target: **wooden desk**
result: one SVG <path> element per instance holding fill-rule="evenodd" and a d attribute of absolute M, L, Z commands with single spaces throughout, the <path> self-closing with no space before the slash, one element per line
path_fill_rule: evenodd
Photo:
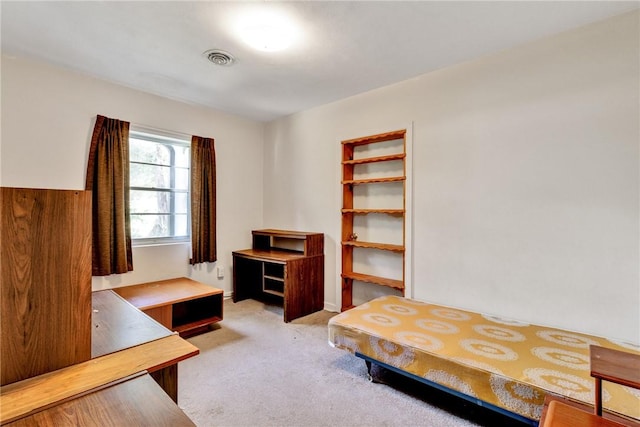
<path fill-rule="evenodd" d="M 555 401 L 589 414 L 594 414 L 594 406 L 584 403 L 575 401 L 562 396 L 547 394 L 545 398 L 542 414 L 539 425 L 542 426 L 549 426 L 554 424 L 548 424 L 547 420 L 551 403 Z M 604 411 L 602 417 L 606 419 L 618 423 L 614 425 L 620 425 L 630 427 L 640 427 L 640 421 L 611 412 Z"/>
<path fill-rule="evenodd" d="M 92 358 L 98 357 L 173 335 L 174 333 L 135 307 L 112 290 L 93 292 L 92 299 L 93 308 L 92 319 Z M 177 403 L 178 399 L 178 370 L 177 361 L 161 368 L 153 367 L 148 368 L 149 373 L 173 400 Z"/>
<path fill-rule="evenodd" d="M 222 320 L 223 316 L 223 290 L 183 277 L 179 278 L 134 285 L 113 289 L 117 293 L 133 305 L 167 328 L 177 332 L 182 336 L 188 336 L 203 331 L 213 324 Z"/>
<path fill-rule="evenodd" d="M 27 415 L 44 407 L 57 404 L 65 400 L 90 391 L 142 371 L 154 372 L 176 364 L 180 361 L 198 354 L 200 350 L 177 335 L 171 335 L 167 337 L 93 359 L 55 371 L 4 386 L 0 389 L 0 422 L 4 423 Z"/>
<path fill-rule="evenodd" d="M 324 258 L 323 251 L 324 235 L 320 233 L 312 233 L 282 230 L 267 229 L 253 231 L 253 248 L 233 252 L 233 301 L 235 302 L 249 298 L 275 300 L 282 303 L 284 308 L 284 321 L 287 322 L 320 310 L 324 307 Z"/>
<path fill-rule="evenodd" d="M 548 409 L 543 427 L 619 427 L 623 425 L 613 421 L 576 408 L 553 399 L 549 404 Z"/>
<path fill-rule="evenodd" d="M 137 309 L 116 293 L 110 290 L 92 292 L 92 327 L 91 356 L 94 358 L 169 336 L 174 333 Z"/>
<path fill-rule="evenodd" d="M 163 327 L 110 290 L 93 292 L 92 343 L 92 359 L 75 365 L 0 387 L 0 425 L 17 420 L 112 384 L 120 382 L 125 378 L 145 372 L 149 373 L 173 401 L 177 403 L 178 381 L 177 363 L 200 353 L 197 348 L 174 333 Z"/>
<path fill-rule="evenodd" d="M 11 427 L 30 427 L 36 425 L 59 426 L 130 426 L 134 425 L 139 426 L 147 425 L 157 427 L 190 427 L 195 425 L 159 387 L 148 375 L 142 373 L 134 378 L 110 385 L 36 413 L 8 424 Z"/>
<path fill-rule="evenodd" d="M 602 410 L 602 379 L 629 387 L 640 389 L 640 356 L 636 354 L 593 345 L 590 345 L 590 357 L 591 375 L 595 380 L 595 405 L 589 405 L 551 394 L 546 396 L 539 426 L 549 427 L 572 426 L 621 426 L 640 427 L 640 421 L 626 416 Z"/>
<path fill-rule="evenodd" d="M 640 390 L 640 355 L 629 353 L 598 346 L 590 345 L 590 354 L 591 376 L 595 378 L 595 412 L 598 416 L 602 414 L 602 380 L 620 384 Z"/>

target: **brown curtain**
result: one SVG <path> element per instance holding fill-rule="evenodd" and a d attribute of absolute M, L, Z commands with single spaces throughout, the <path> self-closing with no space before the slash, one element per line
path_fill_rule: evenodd
<path fill-rule="evenodd" d="M 98 276 L 123 273 L 133 270 L 131 247 L 131 238 L 129 208 L 129 150 L 128 145 L 129 123 L 98 115 L 92 138 L 87 170 L 86 189 L 91 190 L 93 203 L 92 216 L 93 247 L 92 252 L 92 276 Z"/>
<path fill-rule="evenodd" d="M 191 144 L 191 203 L 192 255 L 191 264 L 216 261 L 217 257 L 216 248 L 216 171 L 214 139 L 193 136 Z"/>

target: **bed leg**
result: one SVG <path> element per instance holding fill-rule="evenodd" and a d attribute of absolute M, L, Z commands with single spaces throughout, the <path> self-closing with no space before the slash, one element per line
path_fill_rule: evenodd
<path fill-rule="evenodd" d="M 367 369 L 367 378 L 369 381 L 370 382 L 374 382 L 374 380 L 372 374 L 372 362 L 368 360 L 365 360 L 365 362 Z"/>

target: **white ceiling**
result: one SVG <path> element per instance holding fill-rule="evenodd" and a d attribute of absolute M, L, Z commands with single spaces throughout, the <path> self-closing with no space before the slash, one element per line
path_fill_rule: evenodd
<path fill-rule="evenodd" d="M 638 8 L 640 2 L 590 1 L 490 1 L 486 2 L 428 1 L 350 2 L 316 1 L 297 2 L 181 1 L 126 2 L 118 1 L 54 1 L 34 2 L 1 0 L 1 37 L 3 54 L 40 59 L 130 87 L 174 99 L 211 107 L 250 118 L 266 121 L 383 86 Z M 272 53 L 256 51 L 244 44 L 237 36 L 237 22 L 243 15 L 261 8 L 286 14 L 302 35 L 288 50 Z M 231 67 L 214 66 L 201 54 L 212 47 L 227 50 L 238 59 Z"/>

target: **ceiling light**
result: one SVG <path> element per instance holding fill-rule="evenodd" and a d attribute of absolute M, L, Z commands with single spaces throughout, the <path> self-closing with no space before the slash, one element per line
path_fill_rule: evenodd
<path fill-rule="evenodd" d="M 230 66 L 235 62 L 235 58 L 229 53 L 225 51 L 217 49 L 211 49 L 204 52 L 203 51 L 203 55 L 211 62 L 217 65 L 224 66 Z"/>
<path fill-rule="evenodd" d="M 244 39 L 248 44 L 257 49 L 265 51 L 277 51 L 285 49 L 291 44 L 292 35 L 284 29 L 268 24 L 262 24 L 262 25 L 247 27 L 244 30 Z"/>
<path fill-rule="evenodd" d="M 245 42 L 256 49 L 271 52 L 282 50 L 290 46 L 296 37 L 296 32 L 292 24 L 282 16 L 264 11 L 262 13 L 249 16 L 245 18 L 240 26 L 240 35 Z"/>

